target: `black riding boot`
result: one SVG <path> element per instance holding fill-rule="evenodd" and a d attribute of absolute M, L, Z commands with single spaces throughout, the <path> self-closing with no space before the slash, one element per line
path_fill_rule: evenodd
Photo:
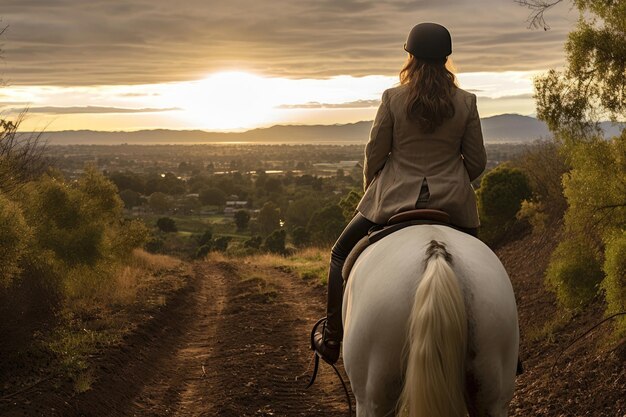
<path fill-rule="evenodd" d="M 325 361 L 331 364 L 336 363 L 339 357 L 340 351 L 340 345 L 343 338 L 342 313 L 343 285 L 343 278 L 341 273 L 343 262 L 340 267 L 331 261 L 328 279 L 327 306 L 327 318 L 322 331 L 315 332 L 314 339 L 314 348 Z"/>

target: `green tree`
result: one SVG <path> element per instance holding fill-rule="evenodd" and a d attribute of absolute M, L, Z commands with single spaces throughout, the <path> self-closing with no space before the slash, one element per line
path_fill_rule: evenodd
<path fill-rule="evenodd" d="M 579 11 L 578 25 L 569 35 L 565 47 L 567 58 L 567 67 L 562 71 L 551 70 L 546 74 L 535 81 L 537 108 L 537 116 L 546 122 L 552 131 L 561 136 L 569 134 L 579 138 L 590 133 L 601 118 L 608 117 L 616 122 L 626 113 L 626 49 L 624 45 L 624 34 L 626 30 L 626 9 L 622 1 L 590 0 L 573 0 L 574 5 Z M 530 1 L 538 7 L 545 1 Z"/>
<path fill-rule="evenodd" d="M 226 198 L 226 194 L 221 189 L 213 187 L 204 188 L 200 191 L 199 196 L 200 202 L 204 205 L 215 205 L 220 206 L 225 204 Z"/>
<path fill-rule="evenodd" d="M 234 215 L 234 219 L 236 226 L 239 231 L 241 231 L 246 229 L 249 223 L 250 219 L 250 215 L 248 211 L 246 210 L 237 210 Z"/>
<path fill-rule="evenodd" d="M 264 236 L 268 236 L 268 235 L 279 227 L 280 227 L 280 210 L 274 203 L 270 202 L 266 202 L 263 206 L 259 212 L 257 220 L 261 234 Z"/>
<path fill-rule="evenodd" d="M 38 249 L 52 251 L 57 258 L 69 265 L 85 264 L 93 266 L 104 255 L 105 232 L 114 220 L 111 215 L 103 212 L 101 217 L 91 210 L 99 203 L 90 203 L 85 195 L 76 187 L 69 186 L 60 179 L 46 176 L 39 181 L 29 184 L 24 191 L 24 213 L 28 223 L 32 224 Z"/>
<path fill-rule="evenodd" d="M 297 227 L 306 227 L 313 214 L 320 208 L 321 204 L 320 199 L 306 194 L 304 197 L 296 199 L 290 202 L 285 214 L 286 225 L 289 230 L 292 230 Z"/>
<path fill-rule="evenodd" d="M 164 213 L 168 211 L 172 208 L 173 204 L 170 197 L 165 194 L 161 192 L 156 192 L 151 194 L 148 199 L 148 203 L 151 209 L 155 212 L 160 213 Z"/>
<path fill-rule="evenodd" d="M 104 217 L 109 222 L 122 217 L 123 202 L 119 195 L 119 191 L 113 182 L 108 179 L 94 166 L 88 166 L 83 174 L 78 181 L 78 189 L 82 194 L 81 198 L 84 211 L 101 219 Z"/>
<path fill-rule="evenodd" d="M 332 244 L 338 238 L 346 224 L 342 208 L 335 204 L 332 204 L 325 207 L 315 213 L 311 218 L 307 227 L 307 231 L 313 244 L 324 246 Z"/>
<path fill-rule="evenodd" d="M 347 195 L 340 200 L 339 205 L 341 208 L 346 222 L 349 222 L 354 216 L 356 212 L 356 208 L 362 197 L 364 193 L 360 190 L 352 189 Z"/>
<path fill-rule="evenodd" d="M 307 246 L 310 242 L 310 237 L 305 227 L 297 226 L 292 230 L 291 234 L 292 240 L 294 245 L 299 248 Z"/>
<path fill-rule="evenodd" d="M 145 188 L 144 179 L 138 174 L 130 172 L 116 172 L 109 175 L 109 179 L 117 186 L 119 190 L 131 190 L 137 193 L 143 193 Z"/>
<path fill-rule="evenodd" d="M 282 182 L 279 178 L 273 177 L 268 177 L 264 184 L 264 188 L 268 193 L 272 192 L 275 193 L 279 193 L 283 191 Z"/>
<path fill-rule="evenodd" d="M 516 215 L 520 208 L 523 201 L 530 199 L 532 192 L 528 180 L 522 171 L 503 164 L 483 176 L 478 194 L 478 204 L 481 220 L 481 238 L 491 244 L 495 244 L 512 226 L 516 220 Z"/>
<path fill-rule="evenodd" d="M 168 217 L 162 217 L 157 220 L 156 225 L 160 231 L 167 233 L 174 233 L 178 231 L 175 221 L 172 218 Z"/>
<path fill-rule="evenodd" d="M 538 117 L 546 122 L 560 144 L 571 169 L 563 177 L 564 194 L 568 204 L 564 219 L 565 237 L 553 254 L 547 276 L 547 282 L 556 292 L 560 302 L 565 306 L 582 305 L 598 291 L 597 280 L 603 279 L 601 286 L 605 291 L 610 310 L 626 304 L 626 294 L 613 290 L 620 281 L 614 274 L 623 266 L 614 257 L 622 251 L 622 235 L 626 225 L 626 130 L 616 137 L 606 140 L 599 129 L 599 121 L 608 118 L 613 121 L 623 120 L 626 109 L 626 49 L 624 39 L 626 31 L 626 8 L 623 1 L 588 0 L 574 0 L 573 4 L 579 11 L 578 25 L 569 35 L 566 45 L 567 65 L 563 71 L 552 70 L 535 81 Z M 539 11 L 541 20 L 545 9 L 538 0 L 531 2 Z M 621 321 L 620 331 L 626 331 L 626 321 Z M 575 272 L 568 274 L 557 273 L 568 268 Z M 579 261 L 585 255 L 586 263 Z"/>
<path fill-rule="evenodd" d="M 124 207 L 128 209 L 141 205 L 141 197 L 139 193 L 130 189 L 126 189 L 120 192 L 120 197 L 124 203 Z"/>

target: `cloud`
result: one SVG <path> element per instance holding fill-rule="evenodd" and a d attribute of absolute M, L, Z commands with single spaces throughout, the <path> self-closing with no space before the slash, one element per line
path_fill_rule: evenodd
<path fill-rule="evenodd" d="M 7 111 L 11 113 L 19 113 L 26 111 L 30 114 L 36 113 L 57 114 L 84 114 L 129 113 L 149 113 L 173 111 L 180 110 L 179 108 L 140 108 L 136 109 L 130 108 L 103 107 L 97 106 L 78 106 L 68 107 L 46 106 L 45 107 L 15 108 L 8 109 Z"/>
<path fill-rule="evenodd" d="M 453 58 L 462 72 L 542 69 L 563 64 L 563 44 L 577 17 L 564 3 L 547 14 L 552 31 L 528 31 L 526 20 L 529 12 L 512 1 L 492 0 L 275 0 L 271 2 L 252 0 L 207 1 L 127 0 L 122 3 L 108 0 L 3 0 L 1 24 L 10 25 L 3 37 L 4 59 L 0 64 L 0 75 L 12 85 L 77 85 L 144 84 L 199 79 L 212 72 L 237 69 L 293 78 L 323 78 L 341 74 L 360 76 L 373 74 L 396 75 L 406 56 L 401 47 L 410 28 L 419 21 L 437 21 L 446 25 L 453 35 L 454 49 Z"/>
<path fill-rule="evenodd" d="M 477 96 L 479 100 L 484 101 L 496 101 L 500 102 L 510 100 L 529 100 L 533 99 L 533 94 L 524 94 L 510 95 L 495 97 L 490 97 L 480 96 L 480 94 L 477 95 Z"/>
<path fill-rule="evenodd" d="M 322 108 L 337 109 L 344 109 L 365 108 L 378 107 L 380 103 L 380 100 L 359 100 L 355 101 L 342 103 L 327 103 L 311 102 L 299 104 L 287 104 L 278 106 L 277 108 L 286 109 L 318 109 Z"/>

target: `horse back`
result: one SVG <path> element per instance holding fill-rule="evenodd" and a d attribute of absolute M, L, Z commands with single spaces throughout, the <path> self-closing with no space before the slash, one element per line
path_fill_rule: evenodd
<path fill-rule="evenodd" d="M 357 399 L 377 403 L 370 406 L 393 409 L 400 392 L 405 364 L 408 323 L 415 294 L 425 268 L 426 248 L 432 240 L 443 243 L 452 257 L 451 264 L 462 290 L 468 318 L 468 375 L 476 375 L 477 384 L 482 384 L 480 373 L 485 361 L 501 363 L 503 368 L 509 368 L 509 362 L 514 361 L 513 372 L 517 358 L 518 335 L 516 306 L 511 284 L 504 268 L 494 253 L 478 239 L 445 226 L 421 225 L 400 230 L 368 247 L 354 264 L 344 295 L 344 362 Z"/>

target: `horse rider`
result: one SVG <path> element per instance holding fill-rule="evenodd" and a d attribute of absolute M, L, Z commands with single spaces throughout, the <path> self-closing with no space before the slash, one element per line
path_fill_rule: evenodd
<path fill-rule="evenodd" d="M 386 224 L 390 217 L 400 212 L 420 208 L 432 208 L 448 212 L 451 225 L 476 237 L 479 221 L 475 195 L 471 182 L 479 177 L 485 168 L 486 156 L 475 95 L 458 87 L 449 56 L 452 52 L 451 35 L 445 27 L 435 23 L 420 23 L 412 28 L 403 47 L 409 56 L 399 74 L 400 85 L 384 91 L 365 149 L 364 170 L 364 194 L 357 207 L 357 211 L 332 248 L 328 279 L 326 324 L 314 336 L 314 349 L 326 362 L 333 364 L 338 360 L 343 337 L 342 314 L 343 283 L 342 270 L 346 258 L 355 245 L 373 226 Z"/>

